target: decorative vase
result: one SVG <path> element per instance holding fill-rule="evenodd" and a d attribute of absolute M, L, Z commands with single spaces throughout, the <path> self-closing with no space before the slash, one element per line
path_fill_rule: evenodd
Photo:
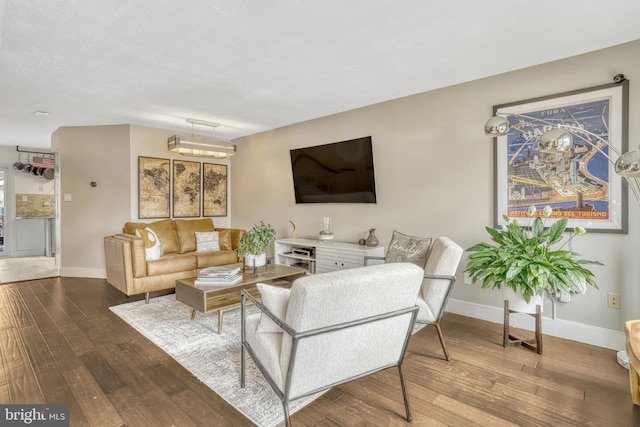
<path fill-rule="evenodd" d="M 330 241 L 334 238 L 334 234 L 331 230 L 331 217 L 326 216 L 322 218 L 321 230 L 319 234 L 319 240 L 326 243 Z"/>
<path fill-rule="evenodd" d="M 367 239 L 366 240 L 366 246 L 372 246 L 370 247 L 377 246 L 379 243 L 379 241 L 375 235 L 375 229 L 373 228 L 369 230 L 369 235 Z"/>
<path fill-rule="evenodd" d="M 526 302 L 520 289 L 515 293 L 511 287 L 503 285 L 502 289 L 504 300 L 509 300 L 509 310 L 522 313 L 535 314 L 537 305 L 540 305 L 540 310 L 543 311 L 543 295 L 536 295 L 532 296 L 529 303 Z"/>

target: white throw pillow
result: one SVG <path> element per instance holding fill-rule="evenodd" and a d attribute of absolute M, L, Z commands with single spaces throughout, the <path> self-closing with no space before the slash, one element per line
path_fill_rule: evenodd
<path fill-rule="evenodd" d="M 220 250 L 219 239 L 219 232 L 195 232 L 196 242 L 196 252 L 216 251 Z"/>
<path fill-rule="evenodd" d="M 277 317 L 284 321 L 288 305 L 290 294 L 290 289 L 272 286 L 263 283 L 259 283 L 256 285 L 261 295 L 263 305 L 267 308 Z M 284 331 L 266 315 L 262 314 L 260 322 L 257 329 L 257 333 L 276 332 L 283 333 Z"/>
<path fill-rule="evenodd" d="M 163 249 L 159 239 L 155 233 L 151 228 L 148 227 L 144 229 L 136 229 L 135 232 L 136 236 L 143 238 L 145 249 L 145 260 L 157 260 L 163 256 Z"/>

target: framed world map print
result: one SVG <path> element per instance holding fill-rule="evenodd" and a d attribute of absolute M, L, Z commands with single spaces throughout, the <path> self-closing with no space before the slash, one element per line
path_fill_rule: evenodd
<path fill-rule="evenodd" d="M 170 218 L 170 159 L 155 158 L 138 156 L 138 214 L 139 218 Z"/>
<path fill-rule="evenodd" d="M 227 216 L 227 165 L 203 163 L 203 216 L 208 217 L 222 217 Z"/>
<path fill-rule="evenodd" d="M 201 163 L 197 162 L 174 160 L 173 163 L 173 218 L 196 217 L 200 217 L 201 188 Z"/>

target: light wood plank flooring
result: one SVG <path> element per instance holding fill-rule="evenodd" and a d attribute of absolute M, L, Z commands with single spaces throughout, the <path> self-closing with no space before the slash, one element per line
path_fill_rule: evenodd
<path fill-rule="evenodd" d="M 100 279 L 53 278 L 0 285 L 0 403 L 66 403 L 70 405 L 71 426 L 245 426 L 251 423 L 171 358 L 113 314 L 107 307 L 142 298 L 125 296 Z M 627 371 L 617 365 L 614 351 L 548 336 L 544 337 L 544 352 L 541 356 L 522 348 L 502 348 L 501 325 L 447 313 L 443 322 L 443 329 L 452 358 L 451 362 L 444 361 L 434 327 L 424 328 L 412 338 L 404 368 L 409 390 L 415 426 L 507 426 L 640 426 L 640 408 L 631 403 Z M 404 407 L 396 368 L 335 388 L 293 415 L 293 426 L 408 426 L 402 417 Z"/>

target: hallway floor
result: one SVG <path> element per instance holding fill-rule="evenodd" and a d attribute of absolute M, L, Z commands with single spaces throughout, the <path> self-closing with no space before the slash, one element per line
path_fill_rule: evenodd
<path fill-rule="evenodd" d="M 55 257 L 37 256 L 39 257 L 30 257 L 8 258 L 6 259 L 0 258 L 0 283 L 6 283 L 39 279 L 44 278 L 55 277 L 59 275 L 58 270 L 55 265 Z"/>

